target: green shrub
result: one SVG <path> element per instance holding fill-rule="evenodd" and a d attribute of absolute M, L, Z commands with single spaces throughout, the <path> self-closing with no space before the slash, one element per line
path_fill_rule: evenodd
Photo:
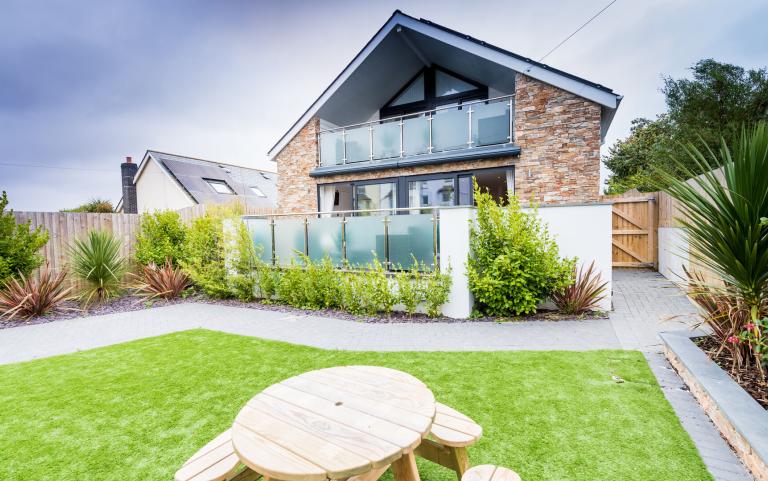
<path fill-rule="evenodd" d="M 558 247 L 534 209 L 531 213 L 522 211 L 516 197 L 510 197 L 505 205 L 497 205 L 490 193 L 481 191 L 476 184 L 474 195 L 477 206 L 477 218 L 470 231 L 470 253 L 467 264 L 470 289 L 475 297 L 477 312 L 484 315 L 502 316 L 517 315 L 535 312 L 538 304 L 546 299 L 551 293 L 560 291 L 571 283 L 575 259 L 564 259 L 560 257 Z"/>
<path fill-rule="evenodd" d="M 390 314 L 398 300 L 397 293 L 389 278 L 385 269 L 378 259 L 374 258 L 373 263 L 369 265 L 366 274 L 369 285 L 371 297 L 370 302 L 370 309 L 373 313 L 382 312 L 386 314 Z"/>
<path fill-rule="evenodd" d="M 114 213 L 114 208 L 110 200 L 98 198 L 93 198 L 93 199 L 77 207 L 70 209 L 62 209 L 61 212 L 86 213 Z"/>
<path fill-rule="evenodd" d="M 425 288 L 423 280 L 423 275 L 419 272 L 418 263 L 414 262 L 414 265 L 408 270 L 400 270 L 395 275 L 395 281 L 397 288 L 398 301 L 404 306 L 405 312 L 409 315 L 415 314 L 418 306 L 424 298 L 425 294 Z"/>
<path fill-rule="evenodd" d="M 308 309 L 314 309 L 333 308 L 340 307 L 340 302 L 338 292 L 338 280 L 340 273 L 334 266 L 330 258 L 327 256 L 318 262 L 312 262 L 307 256 L 302 256 L 302 261 L 305 269 L 304 274 L 303 291 L 304 307 Z"/>
<path fill-rule="evenodd" d="M 70 253 L 72 270 L 76 277 L 86 284 L 80 296 L 84 305 L 89 306 L 95 303 L 103 301 L 118 294 L 122 286 L 122 279 L 126 269 L 126 262 L 120 253 L 121 243 L 119 239 L 110 232 L 102 231 L 90 231 L 85 239 L 76 239 L 69 249 Z"/>
<path fill-rule="evenodd" d="M 244 302 L 253 301 L 256 297 L 256 287 L 258 279 L 256 273 L 257 253 L 245 223 L 233 218 L 231 227 L 224 229 L 225 258 L 227 281 L 234 296 Z"/>
<path fill-rule="evenodd" d="M 40 227 L 31 230 L 31 222 L 17 224 L 12 210 L 5 211 L 8 204 L 7 194 L 4 190 L 0 199 L 0 285 L 14 275 L 28 276 L 33 270 L 41 265 L 44 259 L 38 252 L 48 241 L 48 233 Z"/>
<path fill-rule="evenodd" d="M 223 224 L 222 219 L 208 215 L 195 219 L 187 233 L 183 247 L 180 262 L 182 268 L 190 277 L 196 286 L 202 289 L 208 295 L 215 298 L 232 298 L 232 292 L 227 281 L 227 272 L 225 264 L 225 253 L 223 239 Z"/>
<path fill-rule="evenodd" d="M 276 287 L 276 294 L 281 301 L 292 306 L 302 308 L 306 303 L 306 299 L 304 289 L 304 270 L 302 266 L 297 264 L 292 258 L 289 266 L 281 268 L 281 275 Z"/>
<path fill-rule="evenodd" d="M 425 275 L 426 280 L 424 289 L 425 297 L 424 296 L 426 314 L 430 317 L 439 317 L 442 313 L 441 308 L 448 300 L 452 283 L 449 269 L 447 273 L 437 272 Z"/>
<path fill-rule="evenodd" d="M 140 230 L 137 236 L 135 259 L 141 265 L 147 266 L 153 263 L 158 266 L 164 265 L 169 259 L 174 267 L 178 266 L 182 255 L 187 233 L 187 227 L 182 223 L 180 215 L 174 211 L 162 211 L 151 214 L 144 214 L 141 219 Z"/>

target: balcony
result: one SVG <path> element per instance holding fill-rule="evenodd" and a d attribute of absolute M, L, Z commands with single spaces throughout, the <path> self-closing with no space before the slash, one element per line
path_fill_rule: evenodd
<path fill-rule="evenodd" d="M 347 170 L 368 170 L 372 168 L 397 166 L 403 163 L 415 163 L 421 159 L 437 162 L 452 158 L 461 159 L 477 154 L 479 158 L 483 152 L 500 152 L 504 150 L 493 147 L 506 147 L 506 153 L 514 154 L 513 122 L 514 96 L 505 96 L 486 100 L 475 101 L 392 118 L 321 131 L 319 135 L 319 158 L 317 172 L 334 173 Z"/>

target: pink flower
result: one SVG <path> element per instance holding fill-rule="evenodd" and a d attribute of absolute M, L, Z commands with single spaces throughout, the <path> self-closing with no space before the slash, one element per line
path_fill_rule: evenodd
<path fill-rule="evenodd" d="M 737 336 L 729 336 L 726 341 L 732 344 L 737 344 L 741 341 L 740 340 Z"/>
<path fill-rule="evenodd" d="M 753 330 L 755 328 L 755 324 L 750 322 L 750 323 L 745 324 L 745 326 L 744 326 L 746 330 Z"/>

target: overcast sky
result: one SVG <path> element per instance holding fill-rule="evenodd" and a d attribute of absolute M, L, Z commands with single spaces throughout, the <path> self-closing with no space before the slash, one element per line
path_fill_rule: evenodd
<path fill-rule="evenodd" d="M 0 24 L 0 187 L 8 191 L 12 207 L 21 210 L 60 210 L 99 196 L 116 202 L 120 196 L 119 163 L 128 155 L 139 161 L 147 148 L 274 170 L 264 154 L 375 33 L 395 9 L 439 23 L 536 60 L 605 5 L 609 0 L 559 1 L 470 1 L 433 0 L 416 2 L 302 1 L 282 0 L 277 2 L 188 0 L 55 1 L 3 0 Z M 665 109 L 659 88 L 662 74 L 681 77 L 696 60 L 708 57 L 752 68 L 768 65 L 767 1 L 763 0 L 620 0 L 544 61 L 550 65 L 613 88 L 624 97 L 604 147 L 627 135 L 631 118 L 656 115 Z"/>

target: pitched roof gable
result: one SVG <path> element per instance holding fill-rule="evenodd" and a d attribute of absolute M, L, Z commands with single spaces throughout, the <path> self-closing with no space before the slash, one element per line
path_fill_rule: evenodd
<path fill-rule="evenodd" d="M 397 10 L 366 44 L 363 48 L 268 152 L 269 158 L 274 158 L 293 137 L 318 111 L 393 29 L 401 26 L 435 39 L 536 79 L 600 104 L 604 112 L 603 135 L 606 130 L 622 98 L 609 88 L 528 58 L 427 20 L 414 18 Z"/>

